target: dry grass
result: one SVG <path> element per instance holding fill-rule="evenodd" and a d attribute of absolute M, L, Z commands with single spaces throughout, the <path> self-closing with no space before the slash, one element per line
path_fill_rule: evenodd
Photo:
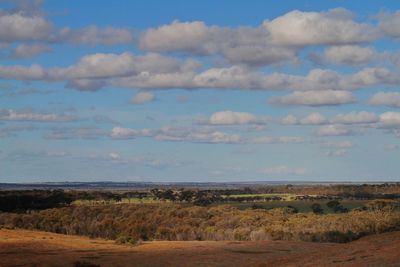
<path fill-rule="evenodd" d="M 62 235 L 37 231 L 17 230 L 8 230 L 2 229 L 0 233 L 0 267 L 17 266 L 73 266 L 76 261 L 85 262 L 99 265 L 103 267 L 108 266 L 204 266 L 339 266 L 399 266 L 400 250 L 400 232 L 395 232 L 367 237 L 347 244 L 334 244 L 280 241 L 244 242 L 212 241 L 165 241 L 145 242 L 139 246 L 118 245 L 111 241 L 83 237 Z"/>

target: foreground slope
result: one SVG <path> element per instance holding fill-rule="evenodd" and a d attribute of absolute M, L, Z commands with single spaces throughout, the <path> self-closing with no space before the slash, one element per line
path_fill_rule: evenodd
<path fill-rule="evenodd" d="M 0 266 L 72 266 L 75 261 L 84 261 L 103 266 L 261 266 L 400 266 L 400 232 L 395 232 L 366 237 L 347 244 L 335 244 L 281 241 L 241 242 L 213 241 L 166 241 L 146 242 L 138 246 L 118 245 L 111 241 L 74 236 L 70 236 L 36 231 L 1 229 L 0 234 Z"/>

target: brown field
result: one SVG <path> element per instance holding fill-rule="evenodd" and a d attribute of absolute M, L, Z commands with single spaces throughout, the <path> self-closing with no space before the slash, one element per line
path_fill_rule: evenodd
<path fill-rule="evenodd" d="M 136 246 L 116 244 L 112 241 L 75 236 L 71 236 L 35 231 L 1 229 L 0 234 L 0 267 L 13 266 L 73 266 L 75 261 L 84 261 L 103 266 L 218 266 L 356 266 L 400 266 L 400 232 L 395 232 L 366 237 L 348 244 L 316 243 L 281 241 L 238 242 L 218 241 L 164 241 L 146 242 Z"/>

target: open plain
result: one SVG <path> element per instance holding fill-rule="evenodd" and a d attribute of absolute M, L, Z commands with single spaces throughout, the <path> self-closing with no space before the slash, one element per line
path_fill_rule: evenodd
<path fill-rule="evenodd" d="M 29 266 L 76 266 L 75 263 L 88 264 L 83 266 L 147 266 L 151 267 L 156 266 L 265 266 L 400 266 L 400 232 L 394 232 L 377 235 L 373 235 L 345 244 L 320 243 L 281 241 L 244 241 L 240 242 L 218 241 L 161 241 L 145 242 L 139 245 L 119 245 L 113 241 L 35 231 L 1 229 L 0 234 L 0 267 Z"/>

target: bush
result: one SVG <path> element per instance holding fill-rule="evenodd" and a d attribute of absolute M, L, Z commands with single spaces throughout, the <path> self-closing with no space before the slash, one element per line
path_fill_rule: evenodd
<path fill-rule="evenodd" d="M 83 261 L 78 261 L 74 262 L 74 267 L 100 267 L 100 265 L 94 264 L 89 262 Z"/>

